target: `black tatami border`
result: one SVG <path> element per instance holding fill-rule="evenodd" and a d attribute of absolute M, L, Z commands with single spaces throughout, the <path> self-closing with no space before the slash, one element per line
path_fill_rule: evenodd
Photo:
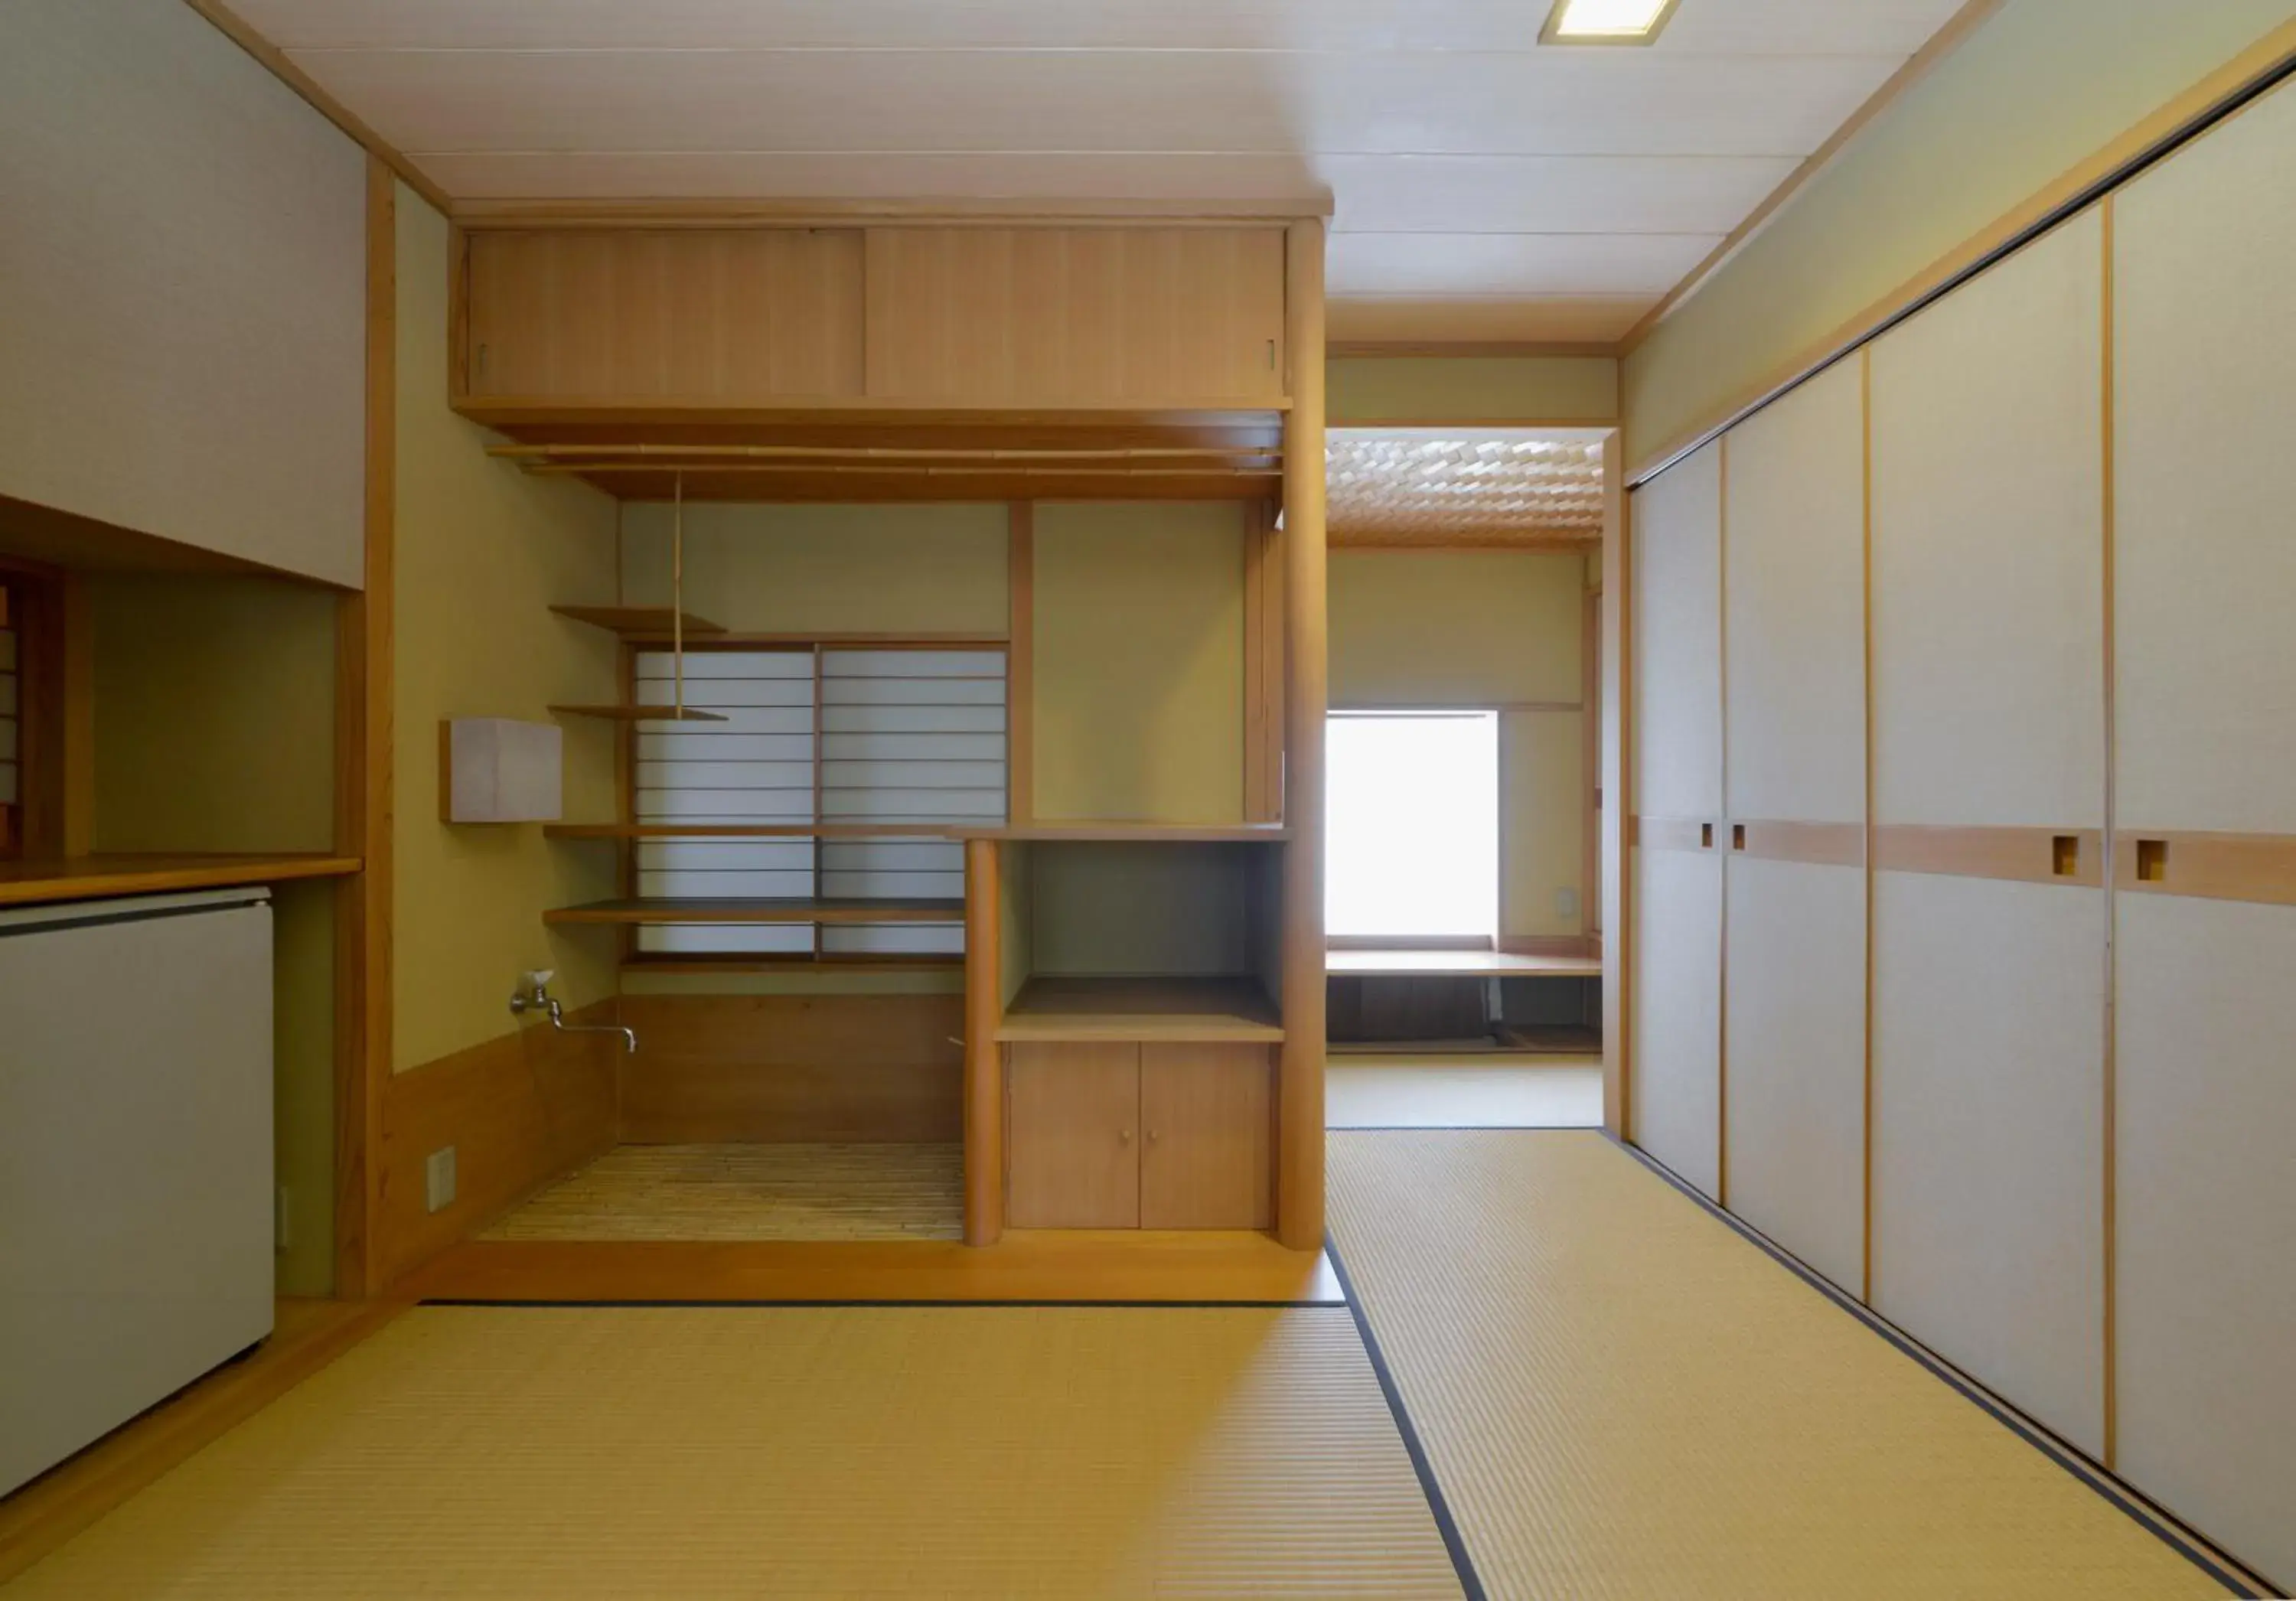
<path fill-rule="evenodd" d="M 1445 1498 L 1430 1459 L 1344 1263 L 1336 1240 L 1327 1228 L 1324 1247 L 1357 1332 L 1467 1601 L 1488 1601 L 1488 1594 L 1476 1572 L 1461 1531 Z"/>
<path fill-rule="evenodd" d="M 2267 1601 L 2285 1593 L 2211 1545 L 2205 1538 L 2056 1435 L 1805 1264 L 1764 1234 L 1721 1207 L 1646 1152 L 1603 1130 L 1594 1130 L 1732 1230 L 2059 1466 L 2242 1601 Z"/>

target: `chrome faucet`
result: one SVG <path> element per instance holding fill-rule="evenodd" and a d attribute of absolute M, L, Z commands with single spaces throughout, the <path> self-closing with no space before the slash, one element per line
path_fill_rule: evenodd
<path fill-rule="evenodd" d="M 633 1029 L 619 1025 L 570 1025 L 563 1021 L 561 1003 L 547 993 L 547 985 L 555 970 L 537 970 L 523 974 L 520 989 L 512 996 L 509 1005 L 513 1014 L 521 1015 L 529 1011 L 543 1011 L 554 1030 L 567 1033 L 614 1033 L 622 1036 L 628 1052 L 635 1055 L 638 1040 Z"/>

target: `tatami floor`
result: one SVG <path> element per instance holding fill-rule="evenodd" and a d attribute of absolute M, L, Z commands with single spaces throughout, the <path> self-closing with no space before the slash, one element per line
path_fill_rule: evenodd
<path fill-rule="evenodd" d="M 821 1305 L 424 1307 L 410 1310 L 28 1570 L 7 1596 L 29 1597 L 804 1597 L 1458 1596 L 1597 1597 L 2185 1597 L 2241 1593 L 1596 1131 L 1456 1129 L 1334 1132 L 1330 1144 L 1332 1245 L 1349 1284 L 1346 1306 Z"/>
<path fill-rule="evenodd" d="M 1326 1071 L 1326 1126 L 1332 1129 L 1447 1128 L 1597 1128 L 1603 1121 L 1602 1066 L 1599 1057 L 1563 1057 L 1512 1053 L 1470 1055 L 1333 1056 Z"/>

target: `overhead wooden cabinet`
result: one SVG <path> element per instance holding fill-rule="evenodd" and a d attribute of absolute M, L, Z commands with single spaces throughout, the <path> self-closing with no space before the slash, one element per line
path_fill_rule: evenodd
<path fill-rule="evenodd" d="M 1712 1198 L 1722 1195 L 1720 990 L 1723 895 L 1720 651 L 1721 445 L 1712 443 L 1636 493 L 1634 571 L 1639 653 L 1634 685 L 1636 786 L 1630 1036 L 1635 1063 L 1631 1133 L 1638 1144 Z"/>
<path fill-rule="evenodd" d="M 868 393 L 876 396 L 1012 406 L 1168 402 L 1265 404 L 1284 394 L 1284 234 L 1279 227 L 895 227 L 867 231 Z"/>
<path fill-rule="evenodd" d="M 2285 1182 L 2296 1141 L 2296 1082 L 2287 1047 L 2296 1024 L 2296 672 L 2291 672 L 2291 616 L 2296 616 L 2296 421 L 2286 390 L 2296 363 L 2296 226 L 2288 175 L 2296 169 L 2296 94 L 2284 88 L 2229 119 L 2126 188 L 2115 200 L 2117 986 L 2115 997 L 2118 1472 L 2283 1583 L 2296 1574 L 2296 1216 Z"/>
<path fill-rule="evenodd" d="M 2103 228 L 2094 210 L 2067 222 L 1872 345 L 1873 727 L 1876 878 L 1874 911 L 1873 1301 L 1877 1310 L 2087 1451 L 2103 1449 L 2105 911 L 2098 861 L 2105 809 Z"/>
<path fill-rule="evenodd" d="M 515 398 L 611 405 L 667 400 L 736 405 L 802 398 L 859 397 L 863 390 L 863 233 L 857 229 L 484 230 L 467 235 L 464 379 L 472 398 Z"/>
<path fill-rule="evenodd" d="M 1732 431 L 1727 439 L 1724 562 L 1728 835 L 1725 957 L 1726 1166 L 1730 1209 L 1854 1294 L 1864 1291 L 1866 1027 L 1864 398 L 1862 358 L 1852 357 Z"/>

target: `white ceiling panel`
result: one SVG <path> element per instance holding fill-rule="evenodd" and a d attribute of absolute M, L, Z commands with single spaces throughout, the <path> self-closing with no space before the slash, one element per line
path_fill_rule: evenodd
<path fill-rule="evenodd" d="M 1656 302 L 1656 296 L 1525 296 L 1489 297 L 1354 297 L 1332 301 L 1327 312 L 1327 337 L 1335 342 L 1425 343 L 1613 343 Z"/>
<path fill-rule="evenodd" d="M 932 4 L 910 0 L 241 0 L 235 11 L 272 42 L 291 49 L 347 48 L 584 49 L 898 47 L 1505 51 L 1530 47 L 1546 16 L 1546 0 L 1014 0 Z M 1655 48 L 1669 53 L 1910 54 L 1956 11 L 1961 0 L 1709 0 L 1683 6 Z"/>
<path fill-rule="evenodd" d="M 1190 201 L 1332 200 L 1334 337 L 1417 342 L 1614 340 L 1707 254 L 1963 7 L 1965 0 L 1681 0 L 1663 37 L 1648 50 L 1538 45 L 1549 0 L 230 0 L 241 16 L 457 200 L 671 200 Z"/>
<path fill-rule="evenodd" d="M 1503 297 L 1525 294 L 1661 295 L 1692 269 L 1721 241 L 1719 234 L 1333 234 L 1328 246 L 1327 287 L 1332 296 L 1405 294 L 1429 297 Z"/>
<path fill-rule="evenodd" d="M 1583 57 L 1550 50 L 1516 55 L 1278 55 L 1231 52 L 307 52 L 294 58 L 317 81 L 403 151 L 1124 152 L 1415 153 L 1800 155 L 1824 139 L 1887 73 L 1867 57 L 1674 57 L 1611 49 Z"/>

